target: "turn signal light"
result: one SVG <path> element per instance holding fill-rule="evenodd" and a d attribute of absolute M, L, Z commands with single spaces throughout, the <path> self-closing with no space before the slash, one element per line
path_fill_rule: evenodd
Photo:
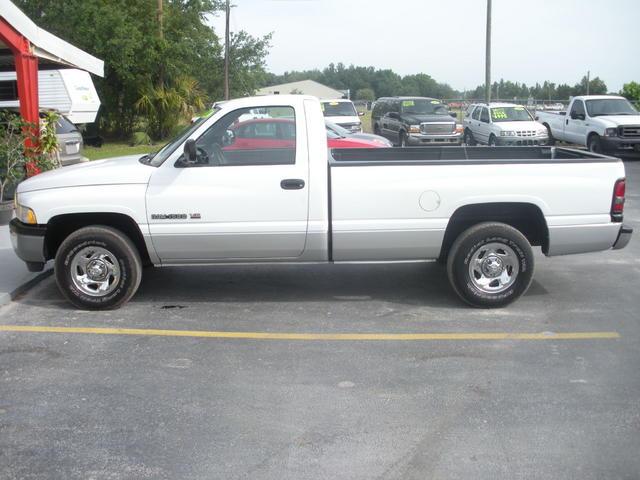
<path fill-rule="evenodd" d="M 614 186 L 613 197 L 612 201 L 611 214 L 612 221 L 617 222 L 621 222 L 623 217 L 625 198 L 626 183 L 625 179 L 620 179 L 616 181 Z"/>

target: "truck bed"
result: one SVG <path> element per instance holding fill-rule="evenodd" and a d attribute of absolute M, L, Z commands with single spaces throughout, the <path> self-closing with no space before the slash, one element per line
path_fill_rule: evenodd
<path fill-rule="evenodd" d="M 381 165 L 452 165 L 509 164 L 513 163 L 522 164 L 551 163 L 589 163 L 618 162 L 620 159 L 577 149 L 558 147 L 500 147 L 490 148 L 479 146 L 475 147 L 427 147 L 405 148 L 363 149 L 332 149 L 329 163 L 333 166 Z"/>

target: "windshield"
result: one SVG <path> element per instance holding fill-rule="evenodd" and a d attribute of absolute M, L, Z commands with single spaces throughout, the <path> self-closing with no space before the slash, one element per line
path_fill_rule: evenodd
<path fill-rule="evenodd" d="M 448 116 L 449 114 L 447 109 L 440 101 L 431 99 L 414 99 L 410 100 L 403 100 L 401 103 L 401 113 L 407 114 L 426 115 L 439 115 Z"/>
<path fill-rule="evenodd" d="M 340 116 L 358 116 L 354 106 L 352 102 L 322 102 L 322 107 L 325 117 Z"/>
<path fill-rule="evenodd" d="M 147 156 L 141 157 L 146 159 L 148 164 L 156 167 L 161 165 L 184 141 L 209 117 L 205 116 L 199 118 L 187 127 L 171 141 L 164 146 L 157 153 L 152 153 Z"/>
<path fill-rule="evenodd" d="M 613 115 L 638 115 L 638 111 L 625 99 L 595 99 L 595 100 L 586 100 L 586 108 L 589 116 L 591 117 Z"/>
<path fill-rule="evenodd" d="M 352 132 L 332 122 L 326 121 L 326 125 L 328 133 L 330 132 L 330 138 L 338 138 L 350 136 Z"/>
<path fill-rule="evenodd" d="M 502 122 L 525 121 L 532 121 L 533 119 L 528 111 L 525 107 L 519 106 L 509 106 L 505 107 L 501 107 L 491 108 L 491 116 L 493 122 Z"/>

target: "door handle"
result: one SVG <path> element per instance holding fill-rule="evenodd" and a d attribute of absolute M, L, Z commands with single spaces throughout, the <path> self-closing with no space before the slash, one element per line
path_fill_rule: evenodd
<path fill-rule="evenodd" d="M 281 181 L 280 185 L 282 189 L 289 190 L 295 190 L 304 188 L 305 184 L 304 180 L 300 179 L 285 179 Z"/>
<path fill-rule="evenodd" d="M 567 119 L 565 122 L 566 126 L 567 125 L 569 124 L 569 120 Z"/>

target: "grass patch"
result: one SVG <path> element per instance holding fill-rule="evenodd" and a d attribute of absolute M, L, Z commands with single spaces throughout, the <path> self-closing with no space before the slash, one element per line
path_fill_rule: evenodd
<path fill-rule="evenodd" d="M 131 146 L 127 143 L 115 143 L 105 142 L 101 148 L 86 146 L 84 148 L 84 155 L 91 160 L 95 160 L 130 155 L 145 154 L 159 149 L 161 145 L 143 145 Z"/>

